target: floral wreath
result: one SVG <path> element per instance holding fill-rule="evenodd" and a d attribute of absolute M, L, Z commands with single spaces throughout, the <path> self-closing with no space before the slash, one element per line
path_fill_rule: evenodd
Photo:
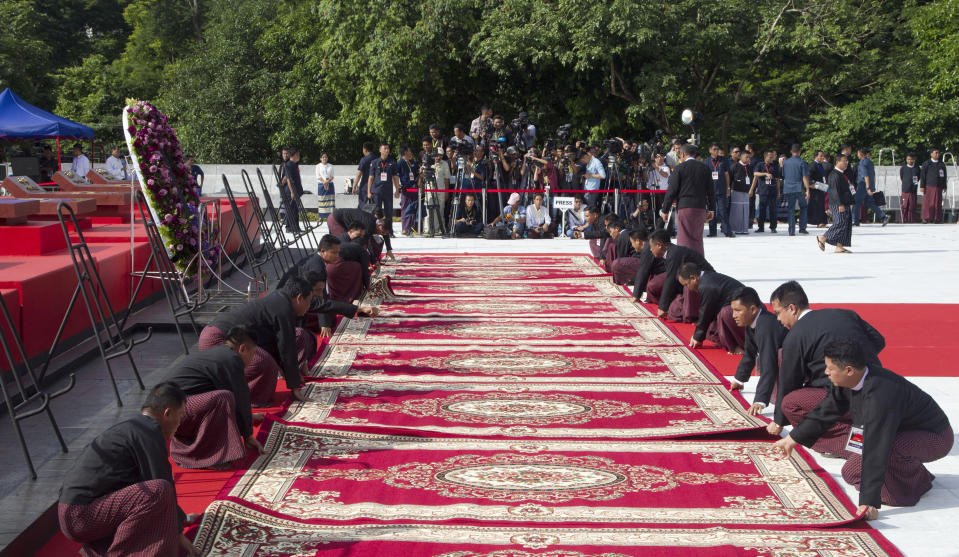
<path fill-rule="evenodd" d="M 205 226 L 212 227 L 209 239 L 199 239 L 200 220 L 198 187 L 189 169 L 185 164 L 181 148 L 175 132 L 168 124 L 168 117 L 154 106 L 144 101 L 128 101 L 123 116 L 127 144 L 133 160 L 134 167 L 139 169 L 139 178 L 142 191 L 167 249 L 171 261 L 180 272 L 191 277 L 197 270 L 198 256 L 204 257 L 211 267 L 216 263 L 222 248 L 219 242 L 219 232 L 213 223 L 207 222 Z"/>

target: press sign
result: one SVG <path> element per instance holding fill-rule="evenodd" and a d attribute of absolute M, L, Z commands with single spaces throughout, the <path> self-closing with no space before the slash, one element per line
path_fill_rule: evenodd
<path fill-rule="evenodd" d="M 573 209 L 574 205 L 575 198 L 571 197 L 554 197 L 553 202 L 554 208 L 559 209 Z"/>

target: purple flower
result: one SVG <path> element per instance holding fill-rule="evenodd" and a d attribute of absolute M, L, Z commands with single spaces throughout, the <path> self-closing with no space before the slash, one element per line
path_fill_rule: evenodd
<path fill-rule="evenodd" d="M 163 188 L 159 190 L 158 193 L 161 196 L 165 196 L 168 194 L 168 190 L 167 190 L 164 188 Z M 152 181 L 151 179 L 150 181 Z"/>
<path fill-rule="evenodd" d="M 181 244 L 177 244 L 176 249 L 178 251 L 182 251 L 183 249 L 183 245 Z"/>
<path fill-rule="evenodd" d="M 151 165 L 149 168 L 149 172 L 152 173 L 156 173 L 158 169 L 156 165 Z"/>

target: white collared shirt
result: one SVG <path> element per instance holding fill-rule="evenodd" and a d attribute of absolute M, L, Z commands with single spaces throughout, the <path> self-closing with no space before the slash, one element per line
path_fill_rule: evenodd
<path fill-rule="evenodd" d="M 809 313 L 811 313 L 813 310 L 806 308 L 808 309 L 806 309 L 802 311 L 797 319 L 797 321 L 802 319 L 803 317 Z"/>
<path fill-rule="evenodd" d="M 854 391 L 859 391 L 863 388 L 865 380 L 868 375 L 869 371 L 869 367 L 866 367 L 863 375 L 861 379 L 858 384 L 854 387 L 852 387 L 853 392 Z"/>

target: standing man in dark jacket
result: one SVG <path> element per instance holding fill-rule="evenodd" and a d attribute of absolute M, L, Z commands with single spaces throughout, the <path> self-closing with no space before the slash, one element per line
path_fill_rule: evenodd
<path fill-rule="evenodd" d="M 703 240 L 703 228 L 706 222 L 712 220 L 716 203 L 716 198 L 710 174 L 705 165 L 696 160 L 697 152 L 696 145 L 684 144 L 680 150 L 680 156 L 685 160 L 675 168 L 669 179 L 669 184 L 661 211 L 661 215 L 664 221 L 668 221 L 668 212 L 673 202 L 677 202 L 677 244 L 704 255 Z"/>
<path fill-rule="evenodd" d="M 710 157 L 706 159 L 705 163 L 710 174 L 716 201 L 716 218 L 709 221 L 709 237 L 717 237 L 717 226 L 721 224 L 721 231 L 727 237 L 735 237 L 730 225 L 729 210 L 731 187 L 730 178 L 728 173 L 729 161 L 720 156 L 721 146 L 715 142 L 710 145 Z"/>
<path fill-rule="evenodd" d="M 914 223 L 917 196 L 920 180 L 920 168 L 915 165 L 915 155 L 909 153 L 906 157 L 906 163 L 900 168 L 901 194 L 901 214 L 903 223 Z"/>
<path fill-rule="evenodd" d="M 299 232 L 300 198 L 303 194 L 302 184 L 299 167 L 299 163 L 301 156 L 297 149 L 290 149 L 289 154 L 290 158 L 284 165 L 281 184 L 281 196 L 286 209 L 286 231 L 291 233 Z"/>
<path fill-rule="evenodd" d="M 931 159 L 925 162 L 920 169 L 920 192 L 923 196 L 922 223 L 936 223 L 941 222 L 943 217 L 942 202 L 942 197 L 947 185 L 947 170 L 945 164 L 940 158 L 940 152 L 939 148 L 933 148 L 930 152 Z"/>
<path fill-rule="evenodd" d="M 835 253 L 852 253 L 845 247 L 851 245 L 852 224 L 851 207 L 854 202 L 855 185 L 849 178 L 846 172 L 848 165 L 848 156 L 841 154 L 836 157 L 835 166 L 827 177 L 829 206 L 833 218 L 833 222 L 829 229 L 822 235 L 816 238 L 820 250 L 824 252 L 826 243 L 836 246 Z"/>

